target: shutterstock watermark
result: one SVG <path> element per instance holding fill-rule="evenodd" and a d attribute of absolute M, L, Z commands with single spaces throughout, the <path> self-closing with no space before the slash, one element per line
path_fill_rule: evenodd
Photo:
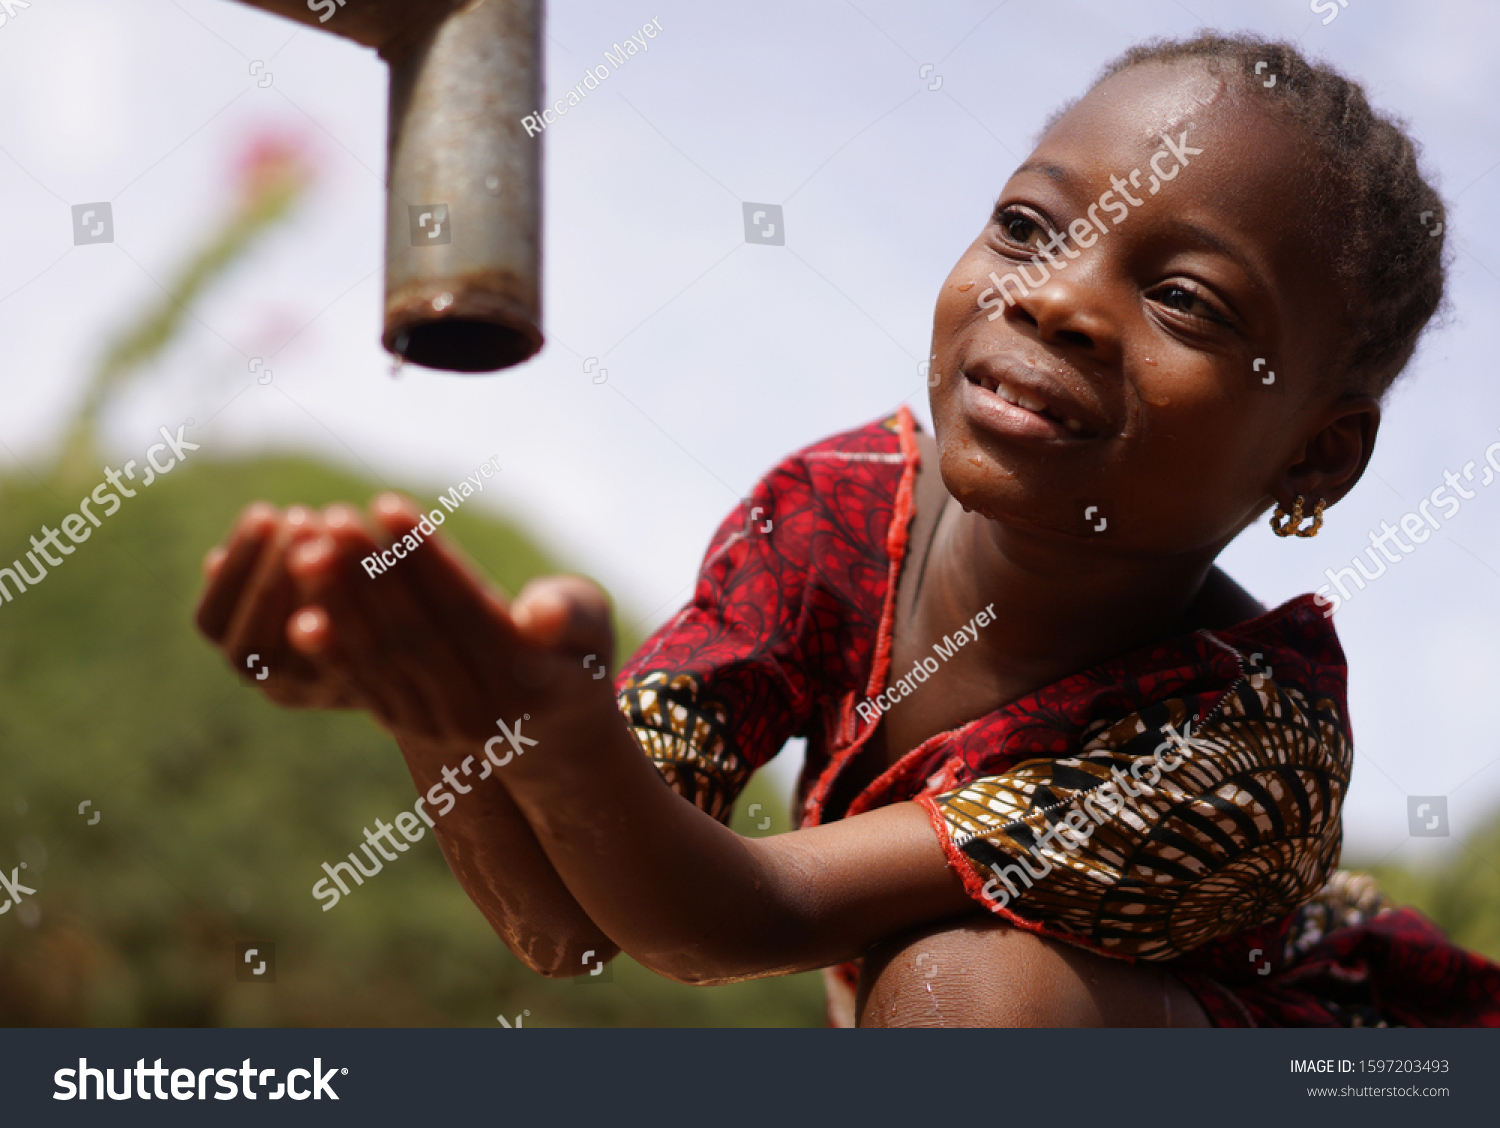
<path fill-rule="evenodd" d="M 5 26 L 8 20 L 16 18 L 18 14 L 17 9 L 28 9 L 32 5 L 26 0 L 0 0 L 0 27 Z"/>
<path fill-rule="evenodd" d="M 351 892 L 339 871 L 345 871 L 357 887 L 382 871 L 383 862 L 394 861 L 425 835 L 427 827 L 435 827 L 435 821 L 425 808 L 425 804 L 441 805 L 436 814 L 440 818 L 451 812 L 457 804 L 456 798 L 439 781 L 418 799 L 412 811 L 401 811 L 390 824 L 377 818 L 375 831 L 362 827 L 366 843 L 348 855 L 349 861 L 321 865 L 327 876 L 312 887 L 312 896 L 321 901 L 327 899 L 322 911 L 329 911 Z M 488 778 L 494 769 L 503 767 L 538 741 L 522 735 L 522 721 L 531 719 L 525 714 L 511 727 L 502 720 L 496 722 L 503 735 L 490 738 L 484 745 L 483 770 L 476 778 L 481 781 Z M 447 765 L 441 771 L 442 779 L 458 794 L 467 794 L 474 789 L 461 781 L 458 775 L 471 776 L 471 766 L 479 756 L 467 756 L 457 770 Z M 360 850 L 373 868 L 366 871 L 360 861 Z M 496 747 L 508 744 L 509 748 L 503 757 L 497 754 Z M 406 842 L 397 841 L 392 831 L 399 831 Z M 388 853 L 386 843 L 397 852 Z"/>
<path fill-rule="evenodd" d="M 1318 588 L 1314 596 L 1315 602 L 1324 607 L 1323 614 L 1326 619 L 1368 583 L 1385 574 L 1389 565 L 1400 561 L 1441 527 L 1429 506 L 1439 506 L 1444 520 L 1451 520 L 1461 509 L 1461 500 L 1473 499 L 1478 493 L 1465 489 L 1461 482 L 1472 482 L 1477 462 L 1469 461 L 1457 474 L 1445 468 L 1443 472 L 1444 482 L 1419 504 L 1416 512 L 1408 512 L 1399 519 L 1399 529 L 1382 520 L 1380 534 L 1369 533 L 1371 547 L 1353 558 L 1350 567 L 1325 569 L 1325 575 L 1330 582 Z M 1489 486 L 1500 471 L 1500 442 L 1494 442 L 1485 450 L 1485 464 L 1479 486 Z M 1363 566 L 1366 555 L 1377 570 L 1368 570 Z M 1415 544 L 1408 544 L 1400 538 L 1402 532 Z M 1354 583 L 1354 591 L 1345 586 L 1346 579 Z M 1402 555 L 1391 552 L 1392 544 Z M 1446 493 L 1450 488 L 1457 496 Z"/>
<path fill-rule="evenodd" d="M 348 1067 L 333 1067 L 323 1072 L 321 1058 L 313 1058 L 312 1068 L 291 1069 L 272 1091 L 270 1084 L 278 1071 L 274 1068 L 256 1068 L 248 1057 L 237 1067 L 194 1069 L 165 1067 L 159 1057 L 150 1068 L 142 1057 L 133 1067 L 121 1066 L 121 1090 L 115 1090 L 115 1067 L 90 1067 L 87 1057 L 78 1059 L 78 1066 L 61 1068 L 54 1073 L 54 1101 L 88 1100 L 92 1088 L 93 1099 L 121 1101 L 136 1097 L 141 1100 L 208 1100 L 210 1081 L 216 1086 L 211 1098 L 224 1102 L 242 1097 L 252 1101 L 263 1095 L 270 1100 L 341 1099 L 330 1083 L 335 1076 L 348 1074 Z"/>
<path fill-rule="evenodd" d="M 0 915 L 9 912 L 13 905 L 21 907 L 24 915 L 25 906 L 21 905 L 22 898 L 28 894 L 35 898 L 36 890 L 25 886 L 20 879 L 20 870 L 26 867 L 27 863 L 23 862 L 18 866 L 12 869 L 9 880 L 5 878 L 4 872 L 0 870 L 0 889 L 5 895 L 4 903 L 0 907 Z"/>
<path fill-rule="evenodd" d="M 1039 248 L 1047 261 L 1034 260 L 1032 264 L 1021 264 L 1002 278 L 991 271 L 989 279 L 992 284 L 978 294 L 978 307 L 989 310 L 988 319 L 993 320 L 1000 316 L 1006 307 L 1029 295 L 1032 289 L 1046 284 L 1051 278 L 1051 268 L 1061 271 L 1067 267 L 1068 260 L 1080 258 L 1080 253 L 1063 242 L 1069 236 L 1083 249 L 1091 248 L 1109 229 L 1097 213 L 1102 210 L 1111 216 L 1111 227 L 1117 227 L 1128 217 L 1131 207 L 1140 207 L 1145 201 L 1131 195 L 1127 186 L 1140 187 L 1141 169 L 1132 169 L 1128 179 L 1112 174 L 1111 185 L 1087 211 L 1087 218 L 1078 217 L 1069 224 L 1066 232 L 1056 232 Z M 1163 145 L 1148 162 L 1151 175 L 1147 195 L 1157 195 L 1164 183 L 1174 179 L 1189 163 L 1189 157 L 1204 151 L 1187 145 L 1188 130 L 1184 130 L 1175 142 L 1169 134 L 1160 134 Z M 1027 265 L 1036 265 L 1042 275 L 1035 280 L 1031 277 Z M 1164 157 L 1176 162 L 1169 169 L 1160 163 Z M 1055 254 L 1058 250 L 1066 257 L 1059 259 Z"/>
<path fill-rule="evenodd" d="M 318 13 L 319 24 L 327 23 L 345 4 L 348 0 L 307 0 L 307 6 L 309 10 Z"/>
<path fill-rule="evenodd" d="M 1084 794 L 1081 811 L 1074 809 L 1037 835 L 1035 843 L 1020 861 L 1002 867 L 990 863 L 995 876 L 982 887 L 982 895 L 1002 908 L 1022 892 L 1010 878 L 1015 876 L 1026 890 L 1052 872 L 1053 864 L 1045 855 L 1045 848 L 1057 841 L 1070 855 L 1080 849 L 1098 828 L 1125 809 L 1125 797 L 1135 798 L 1158 783 L 1163 772 L 1175 771 L 1199 742 L 1191 730 L 1197 715 L 1185 723 L 1183 733 L 1178 734 L 1168 722 L 1160 729 L 1167 737 L 1156 748 L 1151 757 L 1139 757 L 1126 773 L 1117 765 L 1111 769 L 1111 779 Z M 1040 868 L 1034 872 L 1029 859 L 1034 859 Z M 1175 746 L 1182 754 L 1168 751 Z M 1143 765 L 1147 769 L 1148 779 L 1142 773 Z M 1006 885 L 1003 891 L 998 888 L 998 882 Z M 1132 786 L 1131 779 L 1141 787 Z"/>
<path fill-rule="evenodd" d="M 73 543 L 63 543 L 57 529 L 42 525 L 40 542 L 37 535 L 30 536 L 32 550 L 24 553 L 37 573 L 34 577 L 17 557 L 13 567 L 0 567 L 0 605 L 15 598 L 9 587 L 14 585 L 17 595 L 41 583 L 48 573 L 42 561 L 56 569 L 102 525 L 100 517 L 91 510 L 91 504 L 103 507 L 102 517 L 110 517 L 122 507 L 121 497 L 110 491 L 110 486 L 126 499 L 135 497 L 138 491 L 127 486 L 122 478 L 135 482 L 136 460 L 131 459 L 118 471 L 106 465 L 103 470 L 105 481 L 99 483 L 80 503 L 78 512 L 69 514 L 60 521 L 61 532 Z M 186 459 L 186 452 L 200 449 L 200 444 L 185 441 L 183 434 L 188 424 L 179 427 L 175 437 L 163 426 L 159 432 L 165 441 L 151 445 L 145 453 L 144 477 L 136 484 L 142 489 L 149 487 L 160 476 L 164 476 Z M 158 458 L 158 452 L 172 453 L 163 463 Z M 54 556 L 48 550 L 49 546 L 62 555 Z"/>

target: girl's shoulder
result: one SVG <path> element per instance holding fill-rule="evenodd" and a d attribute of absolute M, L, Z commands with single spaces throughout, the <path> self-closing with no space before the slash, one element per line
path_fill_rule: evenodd
<path fill-rule="evenodd" d="M 721 522 L 705 557 L 704 575 L 743 580 L 764 566 L 797 599 L 809 589 L 829 587 L 847 597 L 851 582 L 862 597 L 853 600 L 862 610 L 880 610 L 893 557 L 899 556 L 913 508 L 913 489 L 920 460 L 917 425 L 904 404 L 894 414 L 820 440 L 785 457 L 759 480 L 748 497 Z"/>
<path fill-rule="evenodd" d="M 848 507 L 855 498 L 848 490 L 848 483 L 864 484 L 872 493 L 871 501 L 883 500 L 889 505 L 893 500 L 906 470 L 917 462 L 917 428 L 909 410 L 903 405 L 893 414 L 828 437 L 800 449 L 782 459 L 761 481 L 756 489 L 777 495 L 798 494 L 826 498 L 830 503 Z"/>

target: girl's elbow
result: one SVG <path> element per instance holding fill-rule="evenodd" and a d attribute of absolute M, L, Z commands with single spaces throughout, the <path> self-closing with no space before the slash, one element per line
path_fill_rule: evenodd
<path fill-rule="evenodd" d="M 633 956 L 643 967 L 673 982 L 692 987 L 721 986 L 759 977 L 767 972 L 746 965 L 744 960 L 735 958 L 725 953 L 708 953 L 697 951 L 652 954 L 648 956 Z"/>
<path fill-rule="evenodd" d="M 608 942 L 593 941 L 598 947 L 584 947 L 584 941 L 570 944 L 560 944 L 548 942 L 536 942 L 521 946 L 512 946 L 512 952 L 533 972 L 548 979 L 562 979 L 601 974 L 604 968 L 621 950 Z"/>

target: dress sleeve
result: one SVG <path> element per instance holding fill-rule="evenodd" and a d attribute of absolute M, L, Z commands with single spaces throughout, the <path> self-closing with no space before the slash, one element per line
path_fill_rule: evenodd
<path fill-rule="evenodd" d="M 636 739 L 671 787 L 710 815 L 726 823 L 748 778 L 808 723 L 814 697 L 799 636 L 807 571 L 806 480 L 794 458 L 774 469 L 719 527 L 704 558 L 691 603 L 651 637 L 621 671 L 616 686 L 618 703 Z"/>
<path fill-rule="evenodd" d="M 1316 895 L 1335 870 L 1341 847 L 1341 808 L 1349 777 L 1352 747 L 1340 702 L 1255 673 L 1236 682 L 1201 719 L 1191 714 L 1190 699 L 1174 698 L 1148 706 L 1122 720 L 1098 722 L 1075 756 L 1029 760 L 937 796 L 922 797 L 950 860 L 977 901 L 1017 926 L 1113 956 L 1163 961 L 1287 914 Z"/>

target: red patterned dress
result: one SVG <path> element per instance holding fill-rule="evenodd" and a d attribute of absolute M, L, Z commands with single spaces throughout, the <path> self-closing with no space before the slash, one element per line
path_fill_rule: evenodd
<path fill-rule="evenodd" d="M 842 813 L 825 809 L 835 783 L 879 725 L 878 713 L 856 707 L 887 690 L 897 580 L 906 548 L 919 457 L 909 412 L 827 439 L 781 462 L 719 528 L 707 553 L 692 602 L 650 639 L 619 674 L 618 699 L 638 740 L 672 788 L 724 822 L 748 778 L 796 735 L 808 740 L 796 815 L 804 827 L 907 799 L 923 803 L 951 864 L 979 905 L 1028 930 L 1118 958 L 1164 962 L 1192 989 L 1211 1021 L 1220 1026 L 1500 1025 L 1500 967 L 1454 946 L 1419 912 L 1386 904 L 1370 880 L 1336 871 L 1352 748 L 1345 698 L 1346 666 L 1334 631 L 1310 595 L 1225 630 L 1201 631 L 1106 661 L 924 742 L 875 779 Z M 831 1023 L 851 1025 L 858 963 L 828 970 Z"/>

